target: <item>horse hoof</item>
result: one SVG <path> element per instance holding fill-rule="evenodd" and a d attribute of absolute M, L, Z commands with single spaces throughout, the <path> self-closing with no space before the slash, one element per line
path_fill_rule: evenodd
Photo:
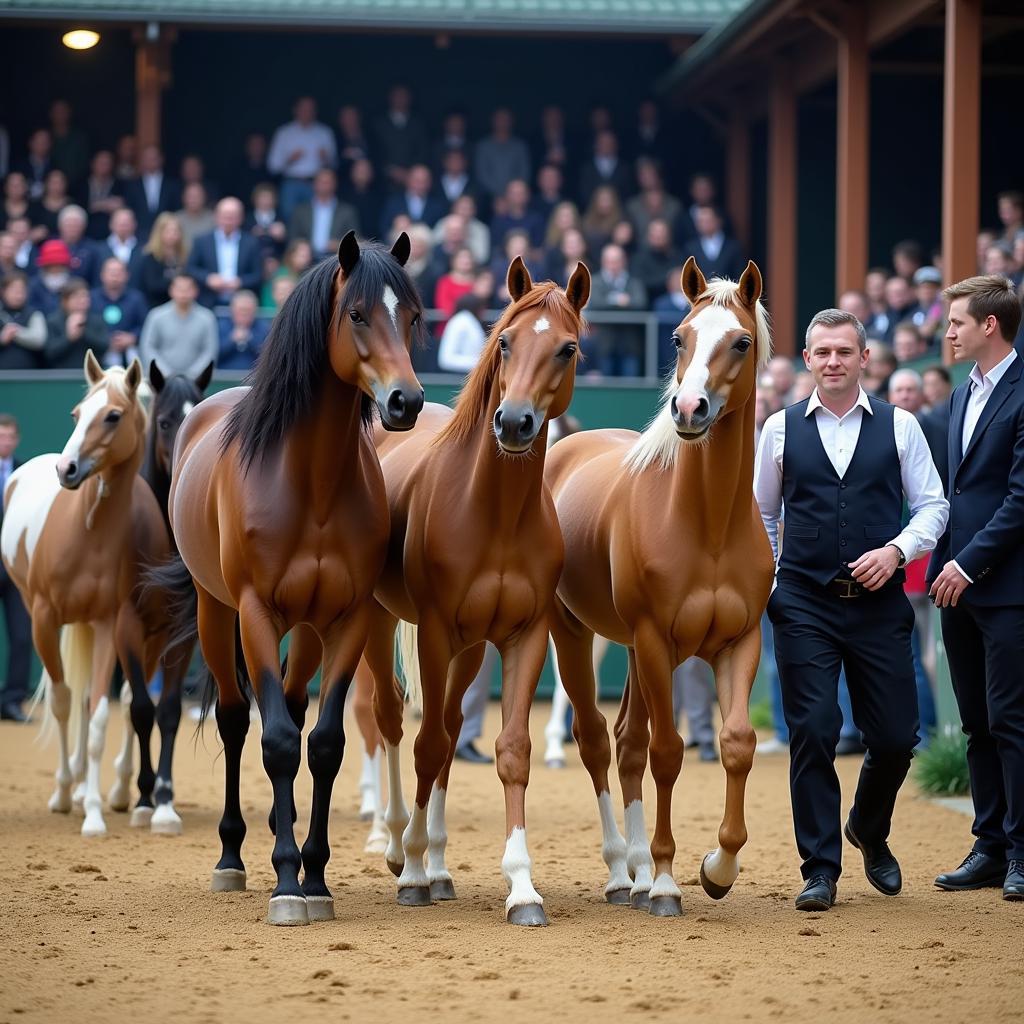
<path fill-rule="evenodd" d="M 606 902 L 612 905 L 631 905 L 631 893 L 629 888 L 623 888 L 610 891 L 605 893 Z"/>
<path fill-rule="evenodd" d="M 389 870 L 396 877 L 400 877 L 404 869 L 404 863 L 399 863 L 386 859 L 386 863 Z"/>
<path fill-rule="evenodd" d="M 86 817 L 81 829 L 81 835 L 84 837 L 98 837 L 107 835 L 107 829 L 103 820 L 94 818 Z"/>
<path fill-rule="evenodd" d="M 730 891 L 733 886 L 723 886 L 714 882 L 706 875 L 705 868 L 705 862 L 707 857 L 701 864 L 699 875 L 701 885 L 708 896 L 715 900 L 719 900 L 725 897 Z"/>
<path fill-rule="evenodd" d="M 128 810 L 130 802 L 130 794 L 127 787 L 123 787 L 118 781 L 110 790 L 108 796 L 108 805 L 111 811 L 119 813 L 123 813 Z"/>
<path fill-rule="evenodd" d="M 566 768 L 566 760 L 563 758 L 551 758 L 545 760 L 545 766 L 549 769 L 555 769 L 557 770 Z"/>
<path fill-rule="evenodd" d="M 149 806 L 138 806 L 132 811 L 129 824 L 132 828 L 144 828 L 150 825 L 154 812 L 154 808 Z"/>
<path fill-rule="evenodd" d="M 86 788 L 84 783 L 78 783 L 73 792 L 71 798 L 72 805 L 75 810 L 81 812 L 84 810 L 84 804 Z"/>
<path fill-rule="evenodd" d="M 398 888 L 397 901 L 401 906 L 417 907 L 430 906 L 432 903 L 430 887 L 426 886 L 406 886 Z"/>
<path fill-rule="evenodd" d="M 230 892 L 246 890 L 246 873 L 244 869 L 237 869 L 231 868 L 221 869 L 215 868 L 212 873 L 211 884 L 211 892 Z"/>
<path fill-rule="evenodd" d="M 305 896 L 282 895 L 270 898 L 267 920 L 269 924 L 277 926 L 292 926 L 309 925 L 310 919 Z"/>
<path fill-rule="evenodd" d="M 387 838 L 381 838 L 370 835 L 367 840 L 364 846 L 364 853 L 371 854 L 383 854 L 386 850 L 387 842 Z"/>
<path fill-rule="evenodd" d="M 543 927 L 548 925 L 548 920 L 542 905 L 530 903 L 512 907 L 507 913 L 507 923 L 523 927 Z"/>
<path fill-rule="evenodd" d="M 648 891 L 630 892 L 629 902 L 632 909 L 642 911 L 649 911 L 651 904 L 651 899 Z"/>
<path fill-rule="evenodd" d="M 183 822 L 171 804 L 161 804 L 155 809 L 151 819 L 151 831 L 155 834 L 171 836 L 181 835 L 183 830 Z"/>
<path fill-rule="evenodd" d="M 329 921 L 335 919 L 334 901 L 332 896 L 306 896 L 306 904 L 309 922 Z"/>
<path fill-rule="evenodd" d="M 664 895 L 650 898 L 650 904 L 649 913 L 652 916 L 663 917 L 677 917 L 682 916 L 682 912 L 681 896 Z"/>
<path fill-rule="evenodd" d="M 48 807 L 51 812 L 65 814 L 70 813 L 72 806 L 71 796 L 69 791 L 59 789 L 53 793 L 48 802 Z"/>
<path fill-rule="evenodd" d="M 439 879 L 430 883 L 429 888 L 430 897 L 432 901 L 448 901 L 456 899 L 456 894 L 453 883 L 451 879 Z"/>

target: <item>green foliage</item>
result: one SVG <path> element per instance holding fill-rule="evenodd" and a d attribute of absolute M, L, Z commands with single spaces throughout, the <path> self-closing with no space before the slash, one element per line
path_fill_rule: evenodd
<path fill-rule="evenodd" d="M 938 796 L 952 796 L 967 795 L 970 790 L 966 753 L 966 737 L 959 732 L 952 735 L 935 735 L 926 750 L 915 756 L 915 775 L 919 788 L 926 794 Z"/>
<path fill-rule="evenodd" d="M 756 729 L 771 729 L 773 725 L 772 709 L 769 701 L 765 700 L 751 705 L 749 710 L 751 725 Z"/>

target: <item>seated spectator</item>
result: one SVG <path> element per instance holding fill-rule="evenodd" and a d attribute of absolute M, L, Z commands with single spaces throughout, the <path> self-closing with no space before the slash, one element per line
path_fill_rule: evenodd
<path fill-rule="evenodd" d="M 184 192 L 191 184 L 197 184 L 203 187 L 208 202 L 216 202 L 219 197 L 219 191 L 216 183 L 208 179 L 206 175 L 205 165 L 201 157 L 196 154 L 187 154 L 182 159 L 180 166 L 180 180 L 183 193 L 183 205 L 184 203 Z"/>
<path fill-rule="evenodd" d="M 985 260 L 987 251 L 989 247 L 999 241 L 1000 235 L 996 232 L 989 229 L 984 229 L 979 232 L 976 241 L 976 250 L 977 268 L 978 274 L 984 274 Z"/>
<path fill-rule="evenodd" d="M 984 273 L 1002 276 L 1011 279 L 1015 268 L 1013 262 L 1013 249 L 1008 243 L 1000 241 L 989 246 L 985 251 L 984 268 Z"/>
<path fill-rule="evenodd" d="M 267 157 L 268 145 L 266 136 L 258 132 L 253 132 L 246 136 L 244 147 L 244 155 L 239 167 L 235 171 L 233 179 L 229 183 L 231 192 L 238 196 L 252 196 L 254 190 L 258 185 L 271 183 L 272 175 L 267 166 Z"/>
<path fill-rule="evenodd" d="M 98 252 L 100 264 L 111 256 L 118 259 L 127 267 L 130 277 L 135 277 L 144 254 L 136 234 L 137 226 L 135 215 L 130 208 L 124 207 L 113 212 L 109 219 L 110 231 Z"/>
<path fill-rule="evenodd" d="M 609 244 L 602 250 L 600 272 L 593 278 L 589 307 L 592 312 L 611 311 L 644 310 L 647 306 L 647 296 L 642 283 L 630 274 L 626 254 L 621 247 Z M 596 326 L 590 338 L 590 348 L 595 352 L 594 369 L 607 376 L 640 376 L 643 371 L 643 330 L 631 324 L 605 323 Z M 652 373 L 656 372 L 656 367 L 650 367 Z"/>
<path fill-rule="evenodd" d="M 72 124 L 72 107 L 65 99 L 57 99 L 51 104 L 50 111 L 52 149 L 51 154 L 53 166 L 63 171 L 72 187 L 76 189 L 83 183 L 87 173 L 89 162 L 89 144 L 86 133 Z"/>
<path fill-rule="evenodd" d="M 108 150 L 102 150 L 93 155 L 90 167 L 90 173 L 85 184 L 86 205 L 89 221 L 89 234 L 94 241 L 102 242 L 110 232 L 110 218 L 115 211 L 123 208 L 125 204 L 121 184 L 114 175 L 114 154 Z"/>
<path fill-rule="evenodd" d="M 164 158 L 161 149 L 155 145 L 146 145 L 141 151 L 139 158 L 139 175 L 125 183 L 125 200 L 134 212 L 143 235 L 151 230 L 159 214 L 180 209 L 182 205 L 182 195 L 180 183 L 164 174 Z"/>
<path fill-rule="evenodd" d="M 627 146 L 630 152 L 636 156 L 638 165 L 641 160 L 657 160 L 663 158 L 670 145 L 661 121 L 658 105 L 652 100 L 648 99 L 641 102 L 637 108 L 635 128 L 631 146 Z M 637 230 L 642 231 L 638 224 Z"/>
<path fill-rule="evenodd" d="M 58 215 L 72 201 L 68 191 L 66 175 L 61 170 L 51 170 L 46 174 L 43 193 L 39 200 L 30 207 L 29 216 L 33 226 L 33 239 L 38 242 L 46 238 L 56 236 L 58 232 Z"/>
<path fill-rule="evenodd" d="M 276 312 L 280 310 L 294 290 L 298 279 L 288 275 L 275 277 L 270 283 L 270 298 L 269 307 Z"/>
<path fill-rule="evenodd" d="M 462 247 L 453 254 L 449 271 L 438 280 L 435 288 L 433 306 L 443 314 L 444 318 L 438 322 L 440 334 L 448 320 L 454 313 L 456 303 L 460 297 L 472 291 L 476 272 L 476 267 L 471 250 L 467 247 Z"/>
<path fill-rule="evenodd" d="M 317 103 L 312 97 L 304 96 L 297 99 L 293 107 L 293 120 L 277 128 L 272 138 L 267 159 L 267 167 L 272 174 L 280 176 L 280 205 L 283 219 L 287 222 L 296 206 L 302 202 L 308 202 L 312 195 L 311 180 L 320 169 L 334 165 L 336 158 L 336 146 L 334 134 L 329 127 L 317 121 Z"/>
<path fill-rule="evenodd" d="M 47 129 L 38 129 L 30 134 L 27 145 L 28 153 L 27 159 L 12 169 L 24 176 L 28 186 L 30 202 L 37 202 L 44 193 L 46 176 L 53 167 L 51 157 L 52 139 Z"/>
<path fill-rule="evenodd" d="M 815 390 L 816 386 L 813 375 L 807 371 L 800 371 L 796 376 L 789 398 L 788 404 L 792 405 L 801 402 L 810 397 Z"/>
<path fill-rule="evenodd" d="M 998 213 L 1002 228 L 1002 241 L 1012 245 L 1018 234 L 1024 230 L 1024 195 L 1019 190 L 1002 191 L 997 197 Z"/>
<path fill-rule="evenodd" d="M 538 165 L 547 165 L 558 169 L 564 177 L 570 163 L 570 145 L 565 123 L 565 113 L 558 105 L 547 105 L 541 110 L 539 136 L 534 147 Z M 542 195 L 543 191 L 538 180 L 538 190 Z"/>
<path fill-rule="evenodd" d="M 289 236 L 294 239 L 307 239 L 311 244 L 315 260 L 319 260 L 337 252 L 341 240 L 348 231 L 359 232 L 360 227 L 357 213 L 353 207 L 339 201 L 337 194 L 337 178 L 333 170 L 324 167 L 313 178 L 313 194 L 311 200 L 295 206 L 289 224 Z"/>
<path fill-rule="evenodd" d="M 468 128 L 465 113 L 460 110 L 453 110 L 444 115 L 442 122 L 440 140 L 436 143 L 433 153 L 433 163 L 439 170 L 443 168 L 445 156 L 452 151 L 462 152 L 466 158 L 466 166 L 468 170 L 470 144 L 468 136 Z"/>
<path fill-rule="evenodd" d="M 474 162 L 474 176 L 486 196 L 491 199 L 502 195 L 512 180 L 530 181 L 531 173 L 529 150 L 525 142 L 513 134 L 514 123 L 512 114 L 508 109 L 500 108 L 492 114 L 490 135 L 479 142 L 476 147 Z"/>
<path fill-rule="evenodd" d="M 545 223 L 540 216 L 530 208 L 530 190 L 525 181 L 517 179 L 509 182 L 503 194 L 503 212 L 492 217 L 491 224 L 492 237 L 497 245 L 502 245 L 507 234 L 513 230 L 527 231 L 531 246 L 540 247 L 544 240 Z"/>
<path fill-rule="evenodd" d="M 0 370 L 36 370 L 42 367 L 41 353 L 47 338 L 47 327 L 44 314 L 28 305 L 28 278 L 19 271 L 12 271 L 0 278 Z"/>
<path fill-rule="evenodd" d="M 295 239 L 289 243 L 282 258 L 280 266 L 263 286 L 261 306 L 276 308 L 280 308 L 273 298 L 273 288 L 276 281 L 281 278 L 288 278 L 295 284 L 314 263 L 311 244 L 306 239 Z"/>
<path fill-rule="evenodd" d="M 623 220 L 622 211 L 618 194 L 612 186 L 602 185 L 594 189 L 582 218 L 582 229 L 587 241 L 587 247 L 592 252 L 600 252 L 610 240 L 615 226 Z"/>
<path fill-rule="evenodd" d="M 922 383 L 925 403 L 927 408 L 931 410 L 944 409 L 948 419 L 949 412 L 949 402 L 952 391 L 952 380 L 949 372 L 944 366 L 936 364 L 925 368 L 922 374 Z"/>
<path fill-rule="evenodd" d="M 793 404 L 792 394 L 797 377 L 796 368 L 793 360 L 786 356 L 779 355 L 771 358 L 766 367 L 766 375 L 768 379 L 768 383 L 776 396 L 776 400 L 780 408 Z"/>
<path fill-rule="evenodd" d="M 864 325 L 869 337 L 875 337 L 870 332 L 868 326 L 872 319 L 871 312 L 866 293 L 856 290 L 848 290 L 840 295 L 837 301 L 837 308 L 854 316 Z"/>
<path fill-rule="evenodd" d="M 412 166 L 423 163 L 430 157 L 425 128 L 422 122 L 412 112 L 412 100 L 410 90 L 405 85 L 393 85 L 389 91 L 387 112 L 375 122 L 375 143 L 383 176 L 391 188 L 400 189 L 405 186 L 408 172 Z"/>
<path fill-rule="evenodd" d="M 447 220 L 453 217 L 458 219 L 463 223 L 464 242 L 473 252 L 475 262 L 479 265 L 489 262 L 491 250 L 491 232 L 487 225 L 477 218 L 477 205 L 475 197 L 465 193 L 455 201 L 449 214 L 438 221 L 432 232 L 432 238 L 435 245 L 439 245 L 445 236 Z"/>
<path fill-rule="evenodd" d="M 867 393 L 884 399 L 887 394 L 890 377 L 899 366 L 891 347 L 884 342 L 879 341 L 871 344 L 868 349 L 868 360 L 862 381 L 864 389 Z"/>
<path fill-rule="evenodd" d="M 186 267 L 189 249 L 185 242 L 181 227 L 175 215 L 169 212 L 163 212 L 155 219 L 150 237 L 136 271 L 135 282 L 150 309 L 169 301 L 169 289 L 171 280 Z"/>
<path fill-rule="evenodd" d="M 928 346 L 934 344 L 943 331 L 942 326 L 945 320 L 943 304 L 940 295 L 942 280 L 941 272 L 935 266 L 926 266 L 918 269 L 914 274 L 913 281 L 916 307 L 911 318 L 920 331 Z"/>
<path fill-rule="evenodd" d="M 0 232 L 0 278 L 4 277 L 11 273 L 20 272 L 17 262 L 17 244 L 14 237 L 9 231 Z"/>
<path fill-rule="evenodd" d="M 465 219 L 455 214 L 450 214 L 437 223 L 432 234 L 433 246 L 431 256 L 431 270 L 436 280 L 447 273 L 453 258 L 458 251 L 468 246 L 467 239 L 467 225 Z"/>
<path fill-rule="evenodd" d="M 339 174 L 342 180 L 347 180 L 352 166 L 357 160 L 369 160 L 371 156 L 370 144 L 362 123 L 361 111 L 355 105 L 347 104 L 340 107 L 337 115 L 336 144 Z"/>
<path fill-rule="evenodd" d="M 59 238 L 66 246 L 70 256 L 70 270 L 72 275 L 84 279 L 92 288 L 98 280 L 100 262 L 98 248 L 92 240 L 86 237 L 87 215 L 82 207 L 70 203 L 62 209 L 58 217 L 58 230 Z"/>
<path fill-rule="evenodd" d="M 920 413 L 924 406 L 923 382 L 921 376 L 915 370 L 908 368 L 902 368 L 895 371 L 890 377 L 886 396 L 889 403 L 910 413 L 916 417 Z"/>
<path fill-rule="evenodd" d="M 925 407 L 925 398 L 922 376 L 913 369 L 901 367 L 890 376 L 886 398 L 891 404 L 914 415 L 921 427 L 940 478 L 944 484 L 948 481 L 948 443 L 949 417 L 945 410 L 928 411 Z"/>
<path fill-rule="evenodd" d="M 390 230 L 395 217 L 401 214 L 407 215 L 413 223 L 422 223 L 431 228 L 448 211 L 444 201 L 432 194 L 432 176 L 428 167 L 419 163 L 410 168 L 407 174 L 404 191 L 392 196 L 385 202 L 381 218 L 381 232 L 386 235 Z"/>
<path fill-rule="evenodd" d="M 551 216 L 556 208 L 565 201 L 563 190 L 564 184 L 562 171 L 558 166 L 547 164 L 540 167 L 536 181 L 537 188 L 530 207 L 539 215 L 545 224 L 549 224 Z"/>
<path fill-rule="evenodd" d="M 516 256 L 521 256 L 533 280 L 541 280 L 543 276 L 543 267 L 536 262 L 533 256 L 529 235 L 525 231 L 516 229 L 509 232 L 506 236 L 502 250 L 496 251 L 492 257 L 490 268 L 496 280 L 506 281 L 508 266 Z M 499 289 L 499 296 L 503 303 L 508 301 L 507 292 L 502 285 Z"/>
<path fill-rule="evenodd" d="M 12 218 L 8 223 L 8 233 L 12 237 L 15 250 L 14 262 L 16 267 L 23 272 L 31 279 L 36 275 L 38 269 L 37 264 L 38 251 L 31 238 L 31 226 L 27 218 Z"/>
<path fill-rule="evenodd" d="M 636 174 L 640 191 L 626 202 L 625 207 L 626 214 L 640 236 L 645 236 L 648 224 L 654 219 L 665 220 L 674 230 L 684 210 L 680 201 L 666 192 L 663 182 L 660 167 L 656 160 L 646 157 L 636 160 Z"/>
<path fill-rule="evenodd" d="M 684 246 L 681 257 L 684 262 L 690 256 L 694 257 L 705 277 L 709 279 L 716 277 L 737 280 L 746 265 L 739 243 L 725 234 L 723 217 L 715 207 L 703 204 L 695 210 L 695 221 L 696 237 Z"/>
<path fill-rule="evenodd" d="M 894 328 L 892 345 L 895 358 L 900 365 L 924 357 L 928 351 L 927 343 L 914 323 L 908 320 L 900 323 Z"/>
<path fill-rule="evenodd" d="M 262 282 L 262 264 L 259 244 L 255 238 L 241 231 L 244 215 L 244 206 L 237 198 L 228 197 L 218 202 L 215 213 L 216 227 L 214 231 L 196 238 L 191 248 L 188 264 L 189 272 L 200 284 L 200 302 L 209 308 L 217 304 L 228 304 L 234 293 L 243 288 L 256 291 Z"/>
<path fill-rule="evenodd" d="M 890 327 L 888 309 L 885 293 L 885 286 L 889 276 L 884 268 L 877 267 L 869 270 L 866 275 L 864 292 L 867 298 L 870 312 L 870 320 L 862 321 L 869 336 L 883 339 Z"/>
<path fill-rule="evenodd" d="M 277 190 L 272 184 L 264 182 L 255 186 L 251 193 L 252 211 L 245 220 L 244 227 L 260 244 L 261 255 L 264 260 L 271 258 L 276 262 L 282 255 L 288 236 L 288 229 L 279 216 L 277 208 Z"/>
<path fill-rule="evenodd" d="M 631 260 L 636 246 L 636 240 L 632 223 L 627 219 L 623 219 L 616 224 L 612 231 L 610 243 L 621 247 L 627 253 L 627 257 Z"/>
<path fill-rule="evenodd" d="M 639 279 L 644 286 L 650 299 L 654 299 L 664 294 L 666 275 L 675 267 L 683 265 L 679 254 L 673 246 L 671 225 L 664 220 L 654 219 L 649 221 L 644 242 L 633 256 L 632 265 L 633 275 Z"/>
<path fill-rule="evenodd" d="M 57 240 L 50 240 L 43 243 L 39 250 L 37 261 L 38 273 L 31 283 L 28 302 L 30 307 L 40 310 L 47 317 L 59 310 L 62 290 L 70 278 L 71 256 L 64 242 Z"/>
<path fill-rule="evenodd" d="M 580 178 L 579 193 L 582 202 L 587 203 L 597 188 L 603 186 L 611 186 L 619 197 L 632 194 L 634 182 L 631 170 L 620 157 L 618 139 L 614 132 L 609 130 L 602 130 L 595 135 L 592 154 L 583 167 Z"/>
<path fill-rule="evenodd" d="M 578 228 L 570 227 L 562 233 L 560 244 L 557 250 L 549 251 L 545 266 L 544 277 L 553 280 L 564 288 L 579 262 L 588 263 L 589 259 L 584 235 Z"/>
<path fill-rule="evenodd" d="M 372 231 L 380 224 L 383 205 L 383 197 L 375 175 L 374 167 L 369 160 L 357 160 L 351 165 L 345 196 L 346 201 L 355 209 L 360 224 L 364 226 L 366 231 Z"/>
<path fill-rule="evenodd" d="M 886 342 L 891 344 L 896 327 L 903 321 L 911 319 L 916 309 L 916 302 L 910 285 L 906 279 L 898 275 L 893 275 L 886 280 L 885 287 L 886 314 L 888 325 L 883 337 Z"/>
<path fill-rule="evenodd" d="M 104 261 L 100 273 L 100 284 L 91 294 L 91 307 L 102 318 L 109 332 L 109 346 L 104 362 L 108 366 L 127 366 L 138 353 L 139 336 L 147 314 L 147 306 L 144 298 L 138 290 L 129 286 L 129 274 L 125 265 L 116 257 L 110 257 Z"/>
<path fill-rule="evenodd" d="M 470 177 L 468 157 L 466 151 L 461 148 L 454 148 L 444 151 L 441 160 L 441 172 L 438 180 L 440 190 L 446 202 L 451 206 L 462 194 L 475 194 L 475 186 Z"/>
<path fill-rule="evenodd" d="M 150 311 L 143 326 L 139 346 L 143 365 L 148 367 L 154 359 L 165 376 L 180 374 L 195 379 L 208 364 L 216 360 L 219 349 L 217 321 L 213 312 L 198 303 L 199 285 L 195 278 L 186 272 L 179 272 L 172 280 L 170 286 L 170 301 Z"/>
<path fill-rule="evenodd" d="M 912 240 L 904 240 L 897 243 L 892 250 L 892 260 L 895 273 L 909 284 L 913 279 L 914 275 L 924 264 L 924 253 L 921 244 Z"/>
<path fill-rule="evenodd" d="M 557 204 L 553 209 L 548 220 L 543 245 L 547 252 L 557 254 L 561 246 L 562 239 L 566 231 L 573 229 L 580 231 L 582 226 L 582 220 L 576 204 L 569 201 L 564 201 Z"/>
<path fill-rule="evenodd" d="M 218 318 L 219 330 L 219 351 L 217 366 L 222 369 L 249 370 L 254 365 L 268 334 L 270 324 L 267 320 L 257 319 L 257 297 L 253 292 L 244 289 L 235 293 L 231 301 L 229 316 Z"/>
<path fill-rule="evenodd" d="M 91 307 L 89 287 L 83 279 L 70 277 L 61 289 L 59 308 L 47 317 L 47 340 L 44 346 L 43 354 L 46 365 L 54 369 L 81 369 L 87 350 L 91 349 L 98 360 L 102 362 L 109 344 L 109 337 L 107 328 L 102 319 Z"/>
<path fill-rule="evenodd" d="M 215 229 L 215 217 L 208 205 L 207 191 L 201 183 L 193 182 L 182 188 L 182 207 L 176 214 L 187 246 L 191 249 L 197 238 L 208 234 Z"/>
<path fill-rule="evenodd" d="M 717 205 L 717 189 L 714 178 L 705 172 L 697 172 L 691 176 L 689 185 L 688 198 L 677 225 L 680 239 L 683 243 L 697 240 L 700 234 L 697 227 L 698 212 L 701 207 Z"/>
<path fill-rule="evenodd" d="M 433 243 L 430 229 L 424 223 L 412 223 L 406 229 L 410 242 L 410 255 L 405 268 L 418 290 L 424 305 L 429 307 L 434 297 L 437 279 L 432 269 L 432 253 Z M 388 242 L 392 245 L 394 236 L 389 236 Z"/>
<path fill-rule="evenodd" d="M 0 208 L 0 229 L 8 228 L 12 219 L 30 217 L 30 204 L 27 180 L 23 174 L 17 171 L 11 171 L 3 181 L 3 202 Z"/>
<path fill-rule="evenodd" d="M 138 166 L 139 160 L 138 141 L 135 135 L 129 134 L 119 137 L 115 149 L 115 176 L 121 184 L 137 179 L 139 173 Z"/>
<path fill-rule="evenodd" d="M 658 320 L 658 369 L 659 374 L 676 365 L 677 353 L 672 337 L 676 329 L 690 310 L 690 305 L 682 291 L 681 285 L 682 265 L 677 265 L 670 268 L 666 273 L 661 294 L 653 302 L 653 308 Z"/>
<path fill-rule="evenodd" d="M 487 304 L 474 290 L 460 296 L 456 303 L 454 314 L 445 326 L 439 344 L 437 361 L 440 371 L 467 374 L 475 367 L 486 342 L 485 320 Z"/>

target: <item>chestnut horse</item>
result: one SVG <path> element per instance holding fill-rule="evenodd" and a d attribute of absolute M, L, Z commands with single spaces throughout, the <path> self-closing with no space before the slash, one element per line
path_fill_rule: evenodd
<path fill-rule="evenodd" d="M 213 873 L 214 891 L 245 888 L 241 846 L 245 830 L 239 802 L 239 760 L 249 722 L 248 698 L 236 677 L 236 625 L 244 662 L 261 713 L 263 763 L 273 786 L 275 843 L 272 858 L 278 880 L 269 902 L 269 923 L 287 925 L 334 918 L 333 898 L 325 880 L 330 797 L 344 751 L 343 709 L 346 692 L 366 641 L 374 586 L 383 567 L 389 532 L 388 507 L 378 459 L 367 429 L 375 402 L 386 429 L 411 429 L 423 405 L 423 392 L 410 363 L 409 348 L 422 313 L 420 300 L 404 266 L 410 252 L 404 232 L 391 251 L 375 243 L 360 245 L 351 231 L 341 242 L 337 259 L 323 260 L 302 279 L 277 316 L 247 387 L 230 389 L 205 400 L 185 418 L 176 442 L 170 505 L 175 540 L 190 580 L 172 565 L 162 573 L 185 593 L 194 581 L 199 641 L 217 687 L 217 722 L 225 748 L 226 796 L 220 831 L 224 852 Z M 286 699 L 279 654 L 282 637 L 300 622 L 308 625 L 322 645 L 323 671 L 319 718 L 308 739 L 308 762 L 314 782 L 309 835 L 300 853 L 294 838 L 293 785 L 300 761 L 301 730 L 306 706 L 305 682 Z"/>
<path fill-rule="evenodd" d="M 504 787 L 507 841 L 501 867 L 511 890 L 505 904 L 509 922 L 524 925 L 546 924 L 543 902 L 533 885 L 526 839 L 525 800 L 530 758 L 529 713 L 546 653 L 551 603 L 561 566 L 562 547 L 557 518 L 542 477 L 549 419 L 564 413 L 572 397 L 584 306 L 590 291 L 590 272 L 580 263 L 563 291 L 551 282 L 534 285 L 519 256 L 507 271 L 511 303 L 497 322 L 453 410 L 429 405 L 417 428 L 402 438 L 377 438 L 391 516 L 391 538 L 386 565 L 375 594 L 379 603 L 364 656 L 375 680 L 375 709 L 388 760 L 389 798 L 386 820 L 392 835 L 385 858 L 398 877 L 398 902 L 418 906 L 456 895 L 445 861 L 444 808 L 452 760 L 462 720 L 461 699 L 480 667 L 488 639 L 502 652 L 502 729 L 496 744 L 497 770 Z M 411 819 L 404 808 L 398 765 L 403 706 L 394 678 L 394 634 L 398 619 L 417 624 L 415 650 L 403 643 L 405 673 L 421 680 L 422 720 L 414 749 L 417 787 Z"/>
<path fill-rule="evenodd" d="M 773 580 L 773 558 L 752 492 L 757 372 L 771 354 L 768 320 L 760 301 L 762 283 L 759 269 L 750 262 L 737 283 L 717 279 L 708 284 L 691 256 L 682 271 L 682 290 L 693 307 L 672 337 L 679 353 L 661 411 L 642 434 L 618 429 L 575 433 L 552 448 L 545 475 L 557 508 L 566 547 L 553 630 L 561 676 L 576 711 L 574 731 L 597 794 L 604 837 L 602 852 L 611 874 L 605 890 L 607 901 L 646 907 L 657 917 L 681 914 L 681 894 L 671 874 L 675 848 L 670 819 L 672 791 L 682 765 L 683 742 L 676 729 L 672 710 L 672 669 L 697 654 L 713 666 L 722 713 L 721 756 L 727 774 L 726 803 L 717 849 L 704 858 L 700 875 L 704 890 L 716 900 L 727 893 L 738 873 L 737 853 L 747 839 L 743 808 L 745 784 L 756 743 L 747 708 L 760 653 L 760 621 Z M 609 745 L 603 716 L 597 711 L 592 656 L 595 633 L 628 647 L 629 677 L 615 729 L 627 835 L 625 844 L 616 827 L 608 789 Z M 651 770 L 657 787 L 657 817 L 653 841 L 648 847 L 643 815 L 641 783 L 647 757 L 649 718 Z"/>
<path fill-rule="evenodd" d="M 37 456 L 19 468 L 8 481 L 0 546 L 5 564 L 31 614 L 34 645 L 43 664 L 48 705 L 57 723 L 60 747 L 57 787 L 49 803 L 51 810 L 67 814 L 72 804 L 68 741 L 69 719 L 77 736 L 80 714 L 88 759 L 82 835 L 92 836 L 105 834 L 99 779 L 109 712 L 108 691 L 116 658 L 131 688 L 131 718 L 138 732 L 152 719 L 152 704 L 146 688 L 163 645 L 158 595 L 142 600 L 136 590 L 142 568 L 167 557 L 169 539 L 156 499 L 138 473 L 144 454 L 147 416 L 138 398 L 143 369 L 136 359 L 128 369 L 103 369 L 89 350 L 84 368 L 89 390 L 72 414 L 77 424 L 62 453 Z M 138 781 L 143 796 L 153 793 L 154 775 L 147 746 L 142 751 Z"/>

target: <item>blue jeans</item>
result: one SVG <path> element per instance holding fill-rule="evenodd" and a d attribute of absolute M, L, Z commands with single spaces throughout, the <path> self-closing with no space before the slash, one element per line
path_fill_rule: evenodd
<path fill-rule="evenodd" d="M 311 180 L 284 177 L 280 185 L 278 205 L 282 221 L 287 224 L 290 220 L 292 213 L 297 206 L 311 201 L 313 194 L 312 184 Z"/>
<path fill-rule="evenodd" d="M 919 750 L 925 748 L 937 727 L 937 714 L 931 685 L 923 664 L 920 636 L 916 628 L 911 632 L 911 644 L 918 701 L 921 739 L 918 745 Z"/>

